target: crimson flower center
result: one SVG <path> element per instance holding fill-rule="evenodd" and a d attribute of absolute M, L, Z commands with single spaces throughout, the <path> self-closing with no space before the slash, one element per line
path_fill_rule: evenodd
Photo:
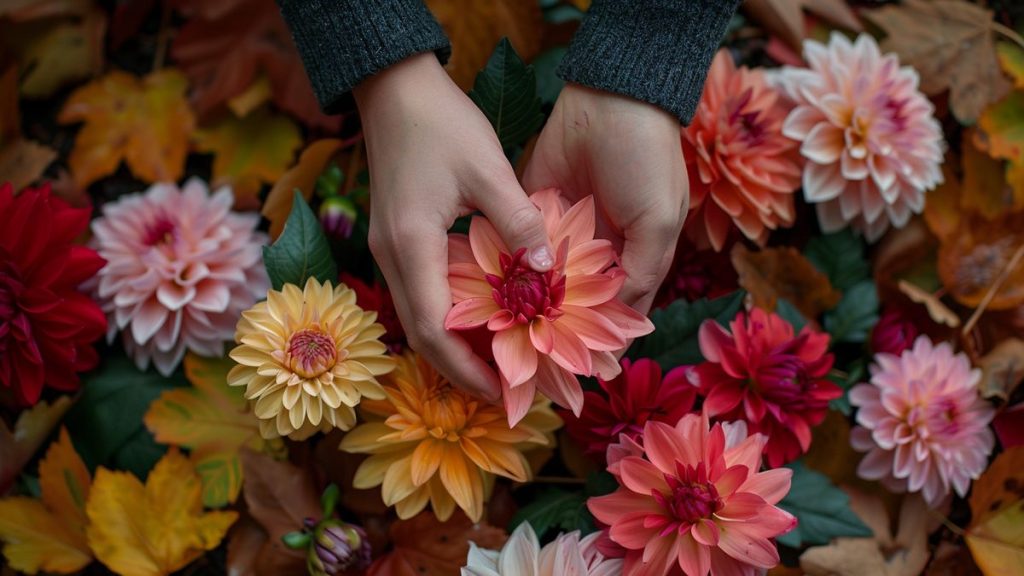
<path fill-rule="evenodd" d="M 174 239 L 175 226 L 171 221 L 165 218 L 161 218 L 148 227 L 143 241 L 146 246 L 154 246 L 166 244 L 170 244 Z"/>
<path fill-rule="evenodd" d="M 305 378 L 314 378 L 333 368 L 336 363 L 338 355 L 334 339 L 318 329 L 304 329 L 293 334 L 289 340 L 287 350 L 288 365 L 292 371 Z"/>
<path fill-rule="evenodd" d="M 702 462 L 697 468 L 690 466 L 685 467 L 677 462 L 677 475 L 664 475 L 670 491 L 664 494 L 656 490 L 653 493 L 654 498 L 664 508 L 666 515 L 676 520 L 668 526 L 677 526 L 681 530 L 711 516 L 722 508 L 724 504 L 715 487 L 708 479 L 705 467 Z"/>
<path fill-rule="evenodd" d="M 558 309 L 564 300 L 565 290 L 565 277 L 553 271 L 540 273 L 532 270 L 524 260 L 526 249 L 520 249 L 513 255 L 501 254 L 499 260 L 502 270 L 502 276 L 489 274 L 485 277 L 493 289 L 491 294 L 498 306 L 511 312 L 516 322 L 523 324 L 528 323 L 537 316 L 544 316 L 551 320 L 560 314 Z"/>

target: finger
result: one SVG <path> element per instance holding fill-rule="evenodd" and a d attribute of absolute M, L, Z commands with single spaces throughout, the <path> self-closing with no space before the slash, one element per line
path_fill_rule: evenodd
<path fill-rule="evenodd" d="M 495 227 L 507 246 L 514 252 L 520 249 L 526 249 L 528 261 L 534 270 L 541 272 L 551 269 L 555 262 L 554 251 L 547 233 L 543 216 L 538 207 L 530 201 L 523 189 L 515 179 L 510 167 L 507 173 L 481 184 L 478 190 L 481 192 L 475 200 L 477 206 Z"/>
<path fill-rule="evenodd" d="M 423 356 L 455 386 L 490 402 L 500 400 L 500 384 L 494 371 L 475 354 L 464 339 L 444 328 L 444 319 L 451 307 L 451 297 L 447 279 L 447 236 L 444 228 L 420 224 L 395 227 L 389 231 L 378 252 L 383 252 L 376 258 L 393 293 L 396 310 L 409 339 L 411 347 Z"/>
<path fill-rule="evenodd" d="M 622 267 L 627 275 L 627 279 L 620 293 L 620 298 L 639 312 L 646 314 L 649 310 L 656 294 L 671 266 L 681 226 L 681 217 L 670 210 L 650 213 L 645 217 L 638 218 L 623 232 L 625 238 L 622 254 Z"/>

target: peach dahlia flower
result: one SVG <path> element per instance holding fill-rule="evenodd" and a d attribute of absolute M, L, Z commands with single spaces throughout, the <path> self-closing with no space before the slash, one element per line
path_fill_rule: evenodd
<path fill-rule="evenodd" d="M 549 445 L 551 432 L 562 424 L 547 400 L 538 394 L 521 421 L 510 429 L 503 409 L 483 402 L 454 387 L 421 357 L 410 352 L 399 358 L 396 371 L 385 378 L 385 399 L 363 401 L 360 411 L 368 420 L 344 436 L 340 448 L 347 452 L 371 454 L 357 469 L 353 482 L 356 488 L 366 489 L 381 485 L 384 503 L 395 508 L 400 518 L 411 518 L 423 510 L 429 501 L 439 521 L 447 521 L 457 504 L 473 522 L 481 520 L 496 475 L 522 482 L 532 479 L 532 471 L 523 453 L 536 447 Z"/>
<path fill-rule="evenodd" d="M 595 532 L 581 539 L 579 531 L 560 535 L 542 548 L 532 527 L 528 522 L 523 522 L 517 528 L 500 551 L 481 549 L 471 542 L 466 566 L 461 569 L 461 576 L 618 576 L 622 574 L 622 560 L 605 558 L 595 544 L 601 532 Z"/>
<path fill-rule="evenodd" d="M 500 373 L 509 424 L 514 426 L 532 405 L 537 389 L 561 406 L 571 409 L 578 417 L 585 399 L 576 375 L 597 376 L 608 381 L 622 370 L 613 352 L 626 346 L 627 339 L 651 333 L 653 326 L 648 319 L 616 299 L 626 279 L 622 270 L 614 266 L 617 256 L 609 240 L 595 238 L 595 210 L 593 198 L 589 196 L 571 206 L 554 188 L 534 193 L 530 198 L 543 214 L 548 235 L 557 252 L 556 264 L 549 272 L 536 272 L 529 266 L 523 249 L 513 253 L 502 241 L 493 225 L 483 217 L 473 217 L 468 236 L 452 234 L 449 241 L 449 278 L 454 306 L 444 322 L 447 329 L 466 330 L 484 326 L 494 334 L 491 347 Z"/>

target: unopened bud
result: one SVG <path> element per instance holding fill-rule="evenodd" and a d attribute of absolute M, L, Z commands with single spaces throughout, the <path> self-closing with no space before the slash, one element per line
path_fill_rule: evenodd
<path fill-rule="evenodd" d="M 362 528 L 336 519 L 329 519 L 318 524 L 313 530 L 313 540 L 307 556 L 307 567 L 311 576 L 334 576 L 346 570 L 362 570 L 369 566 L 371 559 L 371 552 L 368 539 Z"/>
<path fill-rule="evenodd" d="M 336 240 L 342 240 L 351 237 L 358 214 L 356 207 L 348 198 L 340 196 L 333 196 L 324 200 L 319 211 L 319 219 L 326 234 Z"/>

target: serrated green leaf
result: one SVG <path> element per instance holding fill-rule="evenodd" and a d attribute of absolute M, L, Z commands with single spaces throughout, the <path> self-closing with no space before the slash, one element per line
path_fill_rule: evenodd
<path fill-rule="evenodd" d="M 779 503 L 779 507 L 796 516 L 799 522 L 794 530 L 777 538 L 780 543 L 797 549 L 805 544 L 825 544 L 837 537 L 868 537 L 872 535 L 871 531 L 849 507 L 849 497 L 831 482 L 828 477 L 805 467 L 801 462 L 797 461 L 786 466 L 794 471 L 789 494 Z"/>
<path fill-rule="evenodd" d="M 469 96 L 483 112 L 493 126 L 503 148 L 509 150 L 522 143 L 542 125 L 544 117 L 541 108 L 541 101 L 537 95 L 537 84 L 534 69 L 522 61 L 506 37 L 501 39 L 493 52 L 486 66 L 477 76 Z"/>
<path fill-rule="evenodd" d="M 841 342 L 862 343 L 867 340 L 872 329 L 878 321 L 879 307 L 879 300 L 874 282 L 870 280 L 864 280 L 845 290 L 842 298 L 836 308 L 826 313 L 824 319 L 825 330 L 831 335 L 834 342 Z"/>
<path fill-rule="evenodd" d="M 547 488 L 533 501 L 519 510 L 512 519 L 508 528 L 510 532 L 523 522 L 529 522 L 541 540 L 550 531 L 569 531 L 580 530 L 583 536 L 597 530 L 594 520 L 586 505 L 587 495 L 580 492 L 570 492 L 557 488 Z"/>
<path fill-rule="evenodd" d="M 844 292 L 870 277 L 870 265 L 865 256 L 865 247 L 863 241 L 848 229 L 814 238 L 807 244 L 803 255 L 817 268 L 826 275 L 834 288 Z"/>
<path fill-rule="evenodd" d="M 706 319 L 713 319 L 724 326 L 734 318 L 741 307 L 744 293 L 738 292 L 712 300 L 702 299 L 692 302 L 677 300 L 666 307 L 652 312 L 650 316 L 656 330 L 650 335 L 636 341 L 626 354 L 630 359 L 649 358 L 656 360 L 665 371 L 683 365 L 696 364 L 703 360 L 698 343 L 698 331 L 701 323 Z"/>
<path fill-rule="evenodd" d="M 292 210 L 286 222 L 284 230 L 274 244 L 263 248 L 264 263 L 274 289 L 279 291 L 287 282 L 302 288 L 309 277 L 313 277 L 322 282 L 328 281 L 337 282 L 338 272 L 329 245 L 318 220 L 306 202 L 300 191 L 296 190 Z"/>

